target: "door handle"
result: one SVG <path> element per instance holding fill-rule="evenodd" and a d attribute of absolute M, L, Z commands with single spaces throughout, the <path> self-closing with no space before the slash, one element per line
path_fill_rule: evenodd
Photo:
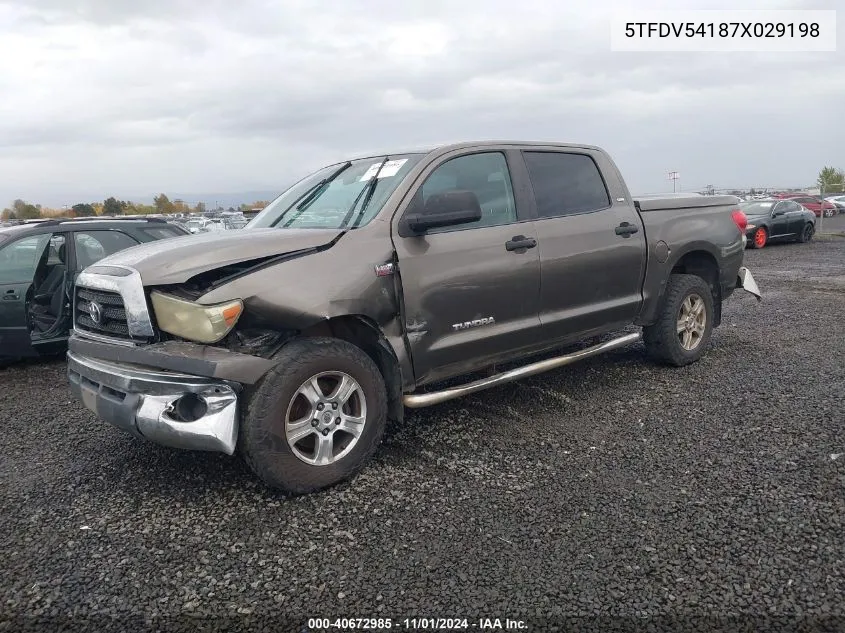
<path fill-rule="evenodd" d="M 615 233 L 626 238 L 635 233 L 639 231 L 638 227 L 628 222 L 623 222 L 615 228 Z"/>
<path fill-rule="evenodd" d="M 537 239 L 527 237 L 523 235 L 518 235 L 507 241 L 505 245 L 507 251 L 523 251 L 537 246 Z"/>

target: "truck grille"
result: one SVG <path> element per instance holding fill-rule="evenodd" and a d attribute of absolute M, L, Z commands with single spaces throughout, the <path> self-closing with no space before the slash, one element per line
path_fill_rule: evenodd
<path fill-rule="evenodd" d="M 120 293 L 114 292 L 77 287 L 76 291 L 75 312 L 75 328 L 99 334 L 130 340 L 124 303 Z"/>

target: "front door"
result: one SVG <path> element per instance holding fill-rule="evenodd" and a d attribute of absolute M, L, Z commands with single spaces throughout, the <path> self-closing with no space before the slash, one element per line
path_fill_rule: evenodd
<path fill-rule="evenodd" d="M 498 151 L 487 151 L 449 156 L 428 168 L 405 213 L 421 209 L 429 196 L 458 190 L 473 192 L 478 199 L 482 212 L 481 220 L 468 224 L 432 229 L 423 235 L 402 235 L 400 212 L 394 238 L 402 290 L 406 336 L 412 357 L 416 381 L 421 383 L 461 374 L 507 358 L 515 352 L 535 346 L 539 338 L 539 283 L 540 275 L 537 236 L 533 222 L 525 220 L 522 199 L 515 195 L 506 153 Z"/>
<path fill-rule="evenodd" d="M 783 237 L 791 233 L 790 226 L 789 210 L 791 205 L 800 206 L 788 200 L 781 200 L 774 205 L 771 212 L 770 237 L 773 238 Z"/>
<path fill-rule="evenodd" d="M 0 250 L 0 358 L 9 358 L 30 356 L 35 354 L 31 344 L 28 314 L 28 305 L 33 299 L 33 282 L 38 264 L 45 254 L 45 249 L 51 237 L 49 233 L 21 238 L 4 245 Z"/>
<path fill-rule="evenodd" d="M 790 235 L 797 236 L 802 233 L 806 220 L 804 216 L 805 209 L 798 203 L 792 200 L 786 201 L 788 205 L 786 211 L 787 231 Z"/>
<path fill-rule="evenodd" d="M 527 150 L 522 152 L 535 199 L 537 231 L 540 237 L 541 279 L 540 314 L 544 339 L 550 342 L 571 340 L 631 323 L 639 312 L 642 301 L 641 291 L 645 268 L 646 244 L 642 223 L 637 211 L 622 193 L 621 182 L 606 183 L 602 173 L 611 178 L 616 171 L 603 163 L 601 172 L 596 162 L 607 160 L 588 151 Z"/>

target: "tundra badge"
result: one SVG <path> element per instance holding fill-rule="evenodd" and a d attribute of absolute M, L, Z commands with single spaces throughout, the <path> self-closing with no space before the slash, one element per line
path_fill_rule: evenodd
<path fill-rule="evenodd" d="M 494 318 L 491 316 L 460 323 L 453 324 L 452 327 L 453 330 L 462 330 L 481 326 L 494 324 L 495 322 Z"/>

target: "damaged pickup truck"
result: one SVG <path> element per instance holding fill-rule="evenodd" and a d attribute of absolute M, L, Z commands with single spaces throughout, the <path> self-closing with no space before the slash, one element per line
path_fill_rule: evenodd
<path fill-rule="evenodd" d="M 177 238 L 127 249 L 89 266 L 76 280 L 73 332 L 69 345 L 69 380 L 75 395 L 102 419 L 136 436 L 171 447 L 241 453 L 255 473 L 271 487 L 300 494 L 330 486 L 354 474 L 375 453 L 388 419 L 402 419 L 404 408 L 432 405 L 643 340 L 653 359 L 680 367 L 704 355 L 713 329 L 720 324 L 722 303 L 739 287 L 761 297 L 751 274 L 743 267 L 745 219 L 732 196 L 633 199 L 612 159 L 598 147 L 552 143 L 482 142 L 356 159 L 325 167 L 288 188 L 243 230 Z M 598 337 L 605 340 L 570 353 L 553 352 Z M 517 367 L 498 374 L 493 368 L 506 362 Z"/>

